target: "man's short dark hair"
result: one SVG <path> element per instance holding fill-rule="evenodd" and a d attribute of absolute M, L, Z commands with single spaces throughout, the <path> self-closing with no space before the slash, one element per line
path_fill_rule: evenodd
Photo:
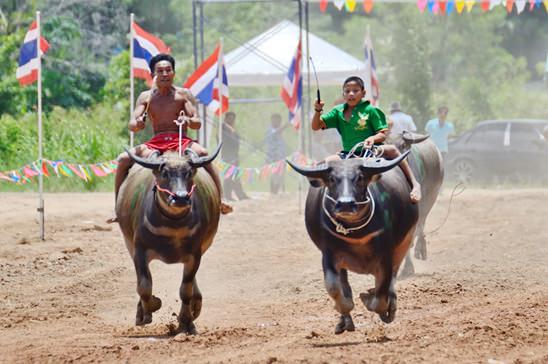
<path fill-rule="evenodd" d="M 155 71 L 155 66 L 158 62 L 163 61 L 169 61 L 171 64 L 174 71 L 175 69 L 175 60 L 171 55 L 162 53 L 159 53 L 151 58 L 149 62 L 149 67 L 153 75 Z"/>
<path fill-rule="evenodd" d="M 357 76 L 349 76 L 343 83 L 343 89 L 348 83 L 352 82 L 356 82 L 361 88 L 363 91 L 365 88 L 363 79 Z"/>
<path fill-rule="evenodd" d="M 438 113 L 443 113 L 441 112 L 448 113 L 449 109 L 447 106 L 443 105 L 441 106 L 439 106 L 438 109 Z"/>

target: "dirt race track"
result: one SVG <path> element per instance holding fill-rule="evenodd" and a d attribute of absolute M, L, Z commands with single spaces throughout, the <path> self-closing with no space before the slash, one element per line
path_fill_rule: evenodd
<path fill-rule="evenodd" d="M 0 193 L 0 362 L 52 362 L 209 363 L 378 363 L 460 362 L 471 363 L 548 363 L 548 190 L 467 190 L 453 199 L 450 216 L 441 229 L 429 236 L 429 260 L 416 262 L 417 276 L 397 282 L 398 310 L 396 321 L 388 325 L 366 310 L 357 297 L 373 285 L 372 277 L 350 274 L 356 305 L 353 314 L 357 331 L 336 336 L 332 334 L 338 317 L 324 288 L 319 253 L 307 236 L 295 194 L 275 198 L 256 193 L 253 200 L 235 203 L 235 213 L 223 217 L 216 240 L 204 257 L 197 277 L 204 298 L 202 313 L 196 322 L 199 336 L 170 335 L 179 307 L 178 289 L 182 274 L 182 265 L 170 266 L 157 262 L 152 263 L 154 293 L 163 300 L 163 307 L 154 316 L 152 324 L 145 327 L 133 327 L 137 299 L 134 271 L 118 228 L 102 223 L 113 211 L 112 194 L 46 194 L 46 242 L 39 242 L 35 194 Z M 450 190 L 445 190 L 431 216 L 426 231 L 432 231 L 442 223 L 447 212 Z"/>

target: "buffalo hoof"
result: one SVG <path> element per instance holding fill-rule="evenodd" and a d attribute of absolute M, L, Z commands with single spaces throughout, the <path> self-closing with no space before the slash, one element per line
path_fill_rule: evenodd
<path fill-rule="evenodd" d="M 390 323 L 395 319 L 396 315 L 397 305 L 397 301 L 396 297 L 392 296 L 389 296 L 389 306 L 387 311 L 381 314 L 379 314 L 380 319 L 385 323 Z"/>
<path fill-rule="evenodd" d="M 198 333 L 196 329 L 196 327 L 193 322 L 186 323 L 180 322 L 179 325 L 178 329 L 178 333 L 183 333 L 189 335 L 197 335 Z"/>
<path fill-rule="evenodd" d="M 161 299 L 153 295 L 150 301 L 148 309 L 146 313 L 143 307 L 142 301 L 140 299 L 137 305 L 136 322 L 136 326 L 142 326 L 148 324 L 152 322 L 152 313 L 160 309 L 162 305 Z"/>
<path fill-rule="evenodd" d="M 351 316 L 349 315 L 341 315 L 340 319 L 335 329 L 335 334 L 340 334 L 346 331 L 355 331 L 355 327 Z"/>

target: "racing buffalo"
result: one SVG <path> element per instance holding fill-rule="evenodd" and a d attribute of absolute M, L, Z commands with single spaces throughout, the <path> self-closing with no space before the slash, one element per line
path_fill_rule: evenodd
<path fill-rule="evenodd" d="M 359 158 L 331 161 L 312 168 L 300 167 L 288 161 L 294 170 L 307 177 L 311 186 L 307 196 L 305 212 L 305 223 L 309 235 L 322 254 L 322 266 L 324 274 L 324 282 L 328 293 L 335 302 L 335 308 L 341 315 L 335 330 L 336 334 L 355 329 L 351 315 L 351 311 L 354 307 L 352 291 L 348 281 L 348 271 L 363 274 L 372 274 L 375 279 L 375 288 L 359 295 L 368 310 L 378 313 L 383 322 L 389 323 L 395 319 L 397 299 L 395 289 L 395 282 L 398 269 L 412 242 L 419 217 L 419 206 L 410 201 L 410 187 L 404 174 L 400 168 L 394 168 L 410 153 L 407 151 L 397 158 L 390 160 L 376 157 L 368 158 Z"/>
<path fill-rule="evenodd" d="M 220 216 L 220 195 L 210 175 L 202 168 L 213 161 L 219 152 L 220 147 L 210 156 L 199 157 L 188 148 L 183 156 L 171 152 L 151 159 L 143 159 L 129 152 L 130 157 L 139 165 L 134 165 L 121 188 L 116 204 L 116 215 L 126 243 L 127 248 L 134 264 L 137 277 L 137 292 L 140 298 L 137 304 L 136 325 L 144 325 L 152 322 L 152 313 L 161 308 L 161 300 L 152 294 L 152 279 L 148 264 L 155 258 L 169 264 L 184 263 L 184 271 L 179 293 L 181 301 L 181 309 L 178 317 L 180 333 L 196 334 L 196 329 L 193 321 L 201 314 L 202 296 L 195 278 L 202 256 L 211 245 L 217 230 Z"/>

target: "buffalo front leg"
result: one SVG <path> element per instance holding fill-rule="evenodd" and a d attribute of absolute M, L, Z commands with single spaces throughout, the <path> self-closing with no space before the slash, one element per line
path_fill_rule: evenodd
<path fill-rule="evenodd" d="M 368 310 L 377 313 L 383 322 L 388 323 L 392 322 L 394 320 L 397 307 L 397 297 L 395 291 L 396 272 L 392 272 L 392 268 L 390 264 L 388 267 L 384 266 L 375 276 L 375 288 L 366 293 L 361 293 L 360 298 Z"/>
<path fill-rule="evenodd" d="M 199 255 L 195 255 L 185 263 L 184 268 L 182 283 L 180 287 L 179 293 L 181 301 L 181 309 L 178 317 L 179 323 L 179 327 L 178 331 L 193 335 L 197 334 L 196 328 L 193 322 L 198 316 L 201 310 L 202 297 L 197 285 L 195 277 L 200 264 L 201 256 Z"/>
<path fill-rule="evenodd" d="M 152 322 L 152 313 L 160 309 L 162 304 L 160 299 L 152 295 L 152 279 L 145 252 L 141 250 L 137 250 L 134 257 L 134 262 L 137 278 L 137 292 L 140 297 L 137 306 L 136 321 L 136 325 L 140 326 L 148 324 Z"/>
<path fill-rule="evenodd" d="M 322 265 L 324 273 L 324 281 L 326 289 L 328 293 L 335 303 L 335 308 L 341 315 L 338 323 L 335 329 L 335 334 L 340 334 L 346 331 L 354 331 L 355 327 L 350 313 L 354 306 L 352 295 L 352 291 L 348 281 L 347 271 L 343 268 L 340 272 L 337 272 L 330 257 L 325 254 L 322 259 Z"/>

